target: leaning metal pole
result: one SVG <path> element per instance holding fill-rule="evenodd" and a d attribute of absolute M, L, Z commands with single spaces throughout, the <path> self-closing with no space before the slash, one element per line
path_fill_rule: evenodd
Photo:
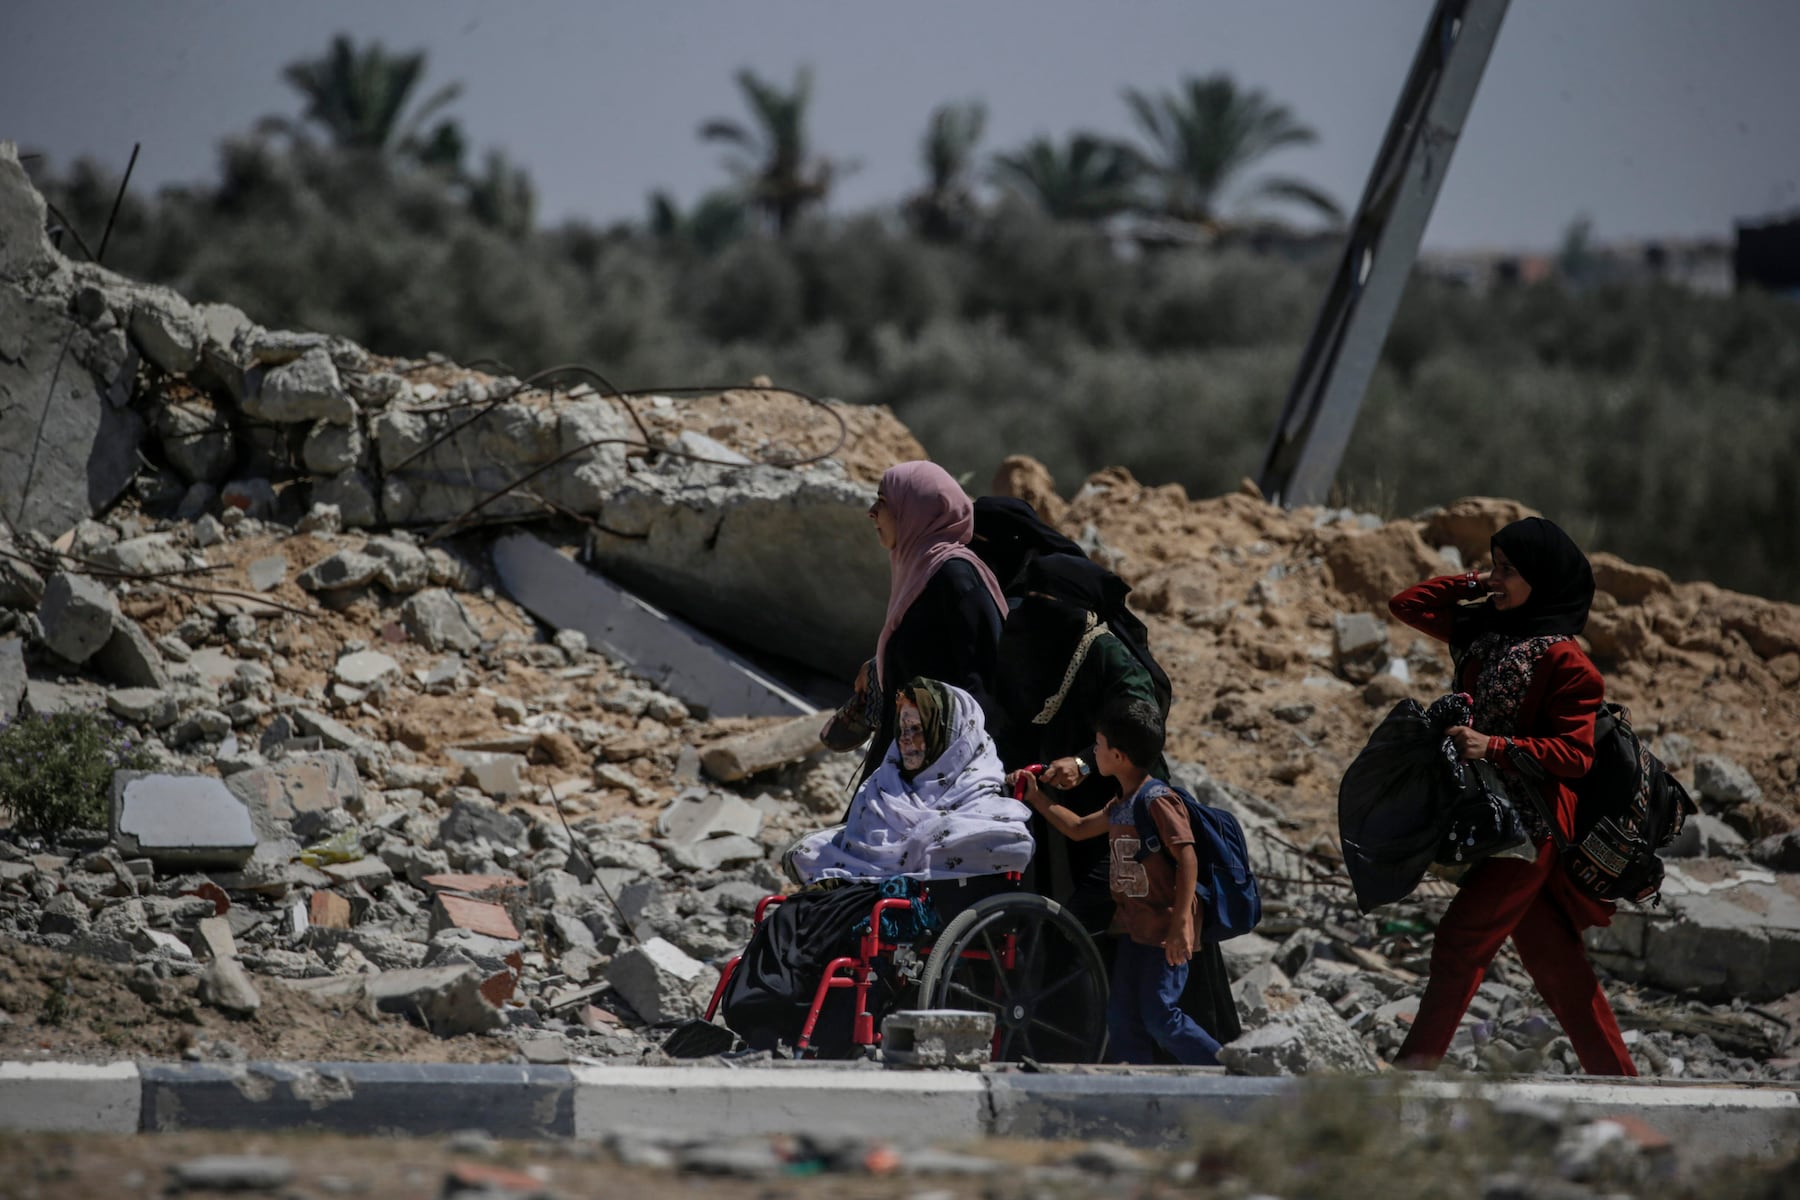
<path fill-rule="evenodd" d="M 1437 0 L 1349 230 L 1346 246 L 1295 374 L 1283 412 L 1265 456 L 1258 484 L 1269 500 L 1290 506 L 1326 502 L 1353 430 L 1358 411 L 1409 276 L 1425 228 L 1508 6 L 1508 0 Z"/>

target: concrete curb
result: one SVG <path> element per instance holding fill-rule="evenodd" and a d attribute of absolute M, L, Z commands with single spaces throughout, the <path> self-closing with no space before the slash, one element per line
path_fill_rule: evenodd
<path fill-rule="evenodd" d="M 128 1061 L 96 1065 L 52 1062 L 0 1062 L 0 1128 L 19 1131 L 132 1133 L 140 1129 L 142 1090 L 138 1065 Z"/>
<path fill-rule="evenodd" d="M 395 1063 L 89 1064 L 0 1062 L 0 1130 L 77 1132 L 313 1129 L 347 1133 L 431 1136 L 472 1128 L 515 1139 L 600 1139 L 612 1131 L 679 1131 L 722 1139 L 780 1133 L 866 1134 L 916 1143 L 956 1143 L 986 1136 L 1097 1140 L 1164 1149 L 1185 1144 L 1204 1124 L 1252 1120 L 1261 1105 L 1278 1104 L 1298 1086 L 1297 1079 L 1229 1077 L 1218 1070 L 1088 1068 L 1032 1074 L 1012 1070 L 917 1072 L 844 1064 L 778 1064 L 768 1067 L 529 1066 Z M 1800 1144 L 1800 1088 L 1787 1084 L 1729 1084 L 1563 1079 L 1482 1082 L 1370 1079 L 1372 1102 L 1399 1103 L 1398 1120 L 1474 1096 L 1562 1109 L 1573 1120 L 1628 1114 L 1670 1138 L 1690 1160 L 1778 1154 Z"/>

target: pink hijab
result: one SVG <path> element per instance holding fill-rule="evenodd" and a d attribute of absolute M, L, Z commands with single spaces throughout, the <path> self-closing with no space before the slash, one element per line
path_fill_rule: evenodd
<path fill-rule="evenodd" d="M 896 543 L 890 554 L 891 571 L 890 592 L 885 621 L 877 643 L 876 664 L 878 674 L 885 660 L 885 648 L 907 612 L 937 570 L 952 559 L 961 558 L 972 564 L 991 594 L 1003 619 L 1008 610 L 1005 595 L 992 572 L 968 546 L 975 530 L 972 503 L 954 479 L 939 466 L 926 460 L 893 465 L 884 472 L 879 490 L 895 521 Z"/>

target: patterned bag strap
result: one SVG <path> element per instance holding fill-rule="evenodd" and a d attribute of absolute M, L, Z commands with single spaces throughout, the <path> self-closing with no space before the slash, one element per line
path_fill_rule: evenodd
<path fill-rule="evenodd" d="M 1108 627 L 1091 612 L 1086 615 L 1087 627 L 1082 637 L 1075 647 L 1058 690 L 1046 702 L 1042 709 L 1032 720 L 1033 725 L 1046 725 L 1057 715 L 1092 644 L 1101 636 L 1110 633 Z"/>

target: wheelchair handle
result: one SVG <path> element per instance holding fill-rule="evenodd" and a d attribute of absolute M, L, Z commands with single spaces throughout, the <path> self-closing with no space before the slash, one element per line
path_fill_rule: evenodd
<path fill-rule="evenodd" d="M 1040 763 L 1027 766 L 1021 769 L 1035 776 L 1041 776 L 1045 768 L 1045 764 Z M 1022 779 L 1013 787 L 1013 795 L 1016 800 L 1024 801 L 1025 791 Z"/>

